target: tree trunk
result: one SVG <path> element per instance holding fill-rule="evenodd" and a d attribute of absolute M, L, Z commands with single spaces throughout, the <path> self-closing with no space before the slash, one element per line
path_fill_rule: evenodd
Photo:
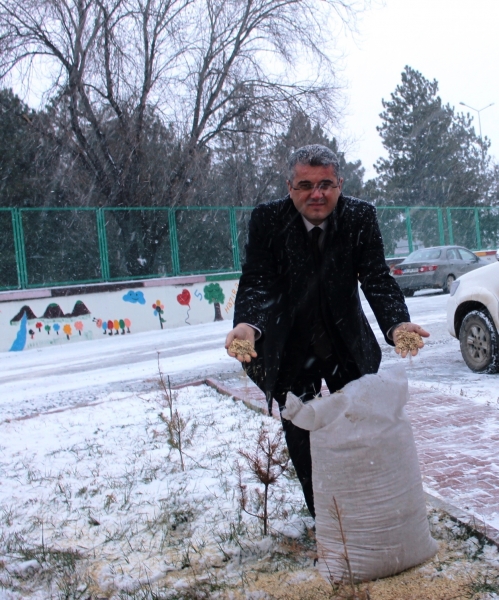
<path fill-rule="evenodd" d="M 214 303 L 215 311 L 215 317 L 214 321 L 222 321 L 223 319 L 221 312 L 220 302 L 216 302 Z"/>

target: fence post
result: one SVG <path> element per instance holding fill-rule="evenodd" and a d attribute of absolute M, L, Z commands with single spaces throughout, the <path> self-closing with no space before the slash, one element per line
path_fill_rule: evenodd
<path fill-rule="evenodd" d="M 443 220 L 442 210 L 439 206 L 437 209 L 438 221 L 439 241 L 439 245 L 445 245 L 444 225 Z"/>
<path fill-rule="evenodd" d="M 173 275 L 175 276 L 179 275 L 180 271 L 180 265 L 178 243 L 176 223 L 175 208 L 168 208 L 168 217 L 170 236 L 170 244 L 172 260 L 172 265 Z"/>
<path fill-rule="evenodd" d="M 453 229 L 452 224 L 451 213 L 451 209 L 448 207 L 446 208 L 448 225 L 449 239 L 449 244 L 452 245 L 454 244 Z"/>
<path fill-rule="evenodd" d="M 405 207 L 406 224 L 406 228 L 408 239 L 408 245 L 409 253 L 413 252 L 412 228 L 411 224 L 410 211 L 409 207 Z"/>
<path fill-rule="evenodd" d="M 476 234 L 477 250 L 481 250 L 482 248 L 481 236 L 479 218 L 478 209 L 476 206 L 474 210 L 475 226 Z"/>
<path fill-rule="evenodd" d="M 13 207 L 12 212 L 12 221 L 14 233 L 15 252 L 16 258 L 17 268 L 19 287 L 22 289 L 26 289 L 28 283 L 25 248 L 21 216 L 19 209 Z"/>
<path fill-rule="evenodd" d="M 233 264 L 236 271 L 240 271 L 241 269 L 239 249 L 238 242 L 238 234 L 236 216 L 234 207 L 229 207 L 229 211 L 230 227 L 232 246 L 233 256 Z"/>
<path fill-rule="evenodd" d="M 97 229 L 99 246 L 99 250 L 101 269 L 101 274 L 104 281 L 109 281 L 110 279 L 109 259 L 107 241 L 106 224 L 104 208 L 98 208 L 96 212 Z"/>

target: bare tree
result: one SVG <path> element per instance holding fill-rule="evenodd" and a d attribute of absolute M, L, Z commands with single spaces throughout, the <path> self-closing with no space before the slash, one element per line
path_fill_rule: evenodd
<path fill-rule="evenodd" d="M 204 168 L 209 164 L 210 145 L 221 135 L 239 133 L 250 124 L 258 123 L 259 132 L 280 129 L 297 109 L 325 122 L 335 117 L 337 100 L 333 63 L 328 53 L 331 28 L 335 23 L 351 23 L 355 15 L 354 0 L 0 0 L 0 78 L 13 74 L 32 86 L 36 79 L 46 82 L 46 92 L 55 122 L 50 134 L 69 158 L 86 173 L 101 202 L 115 207 L 182 205 L 191 203 Z M 167 228 L 155 225 L 155 219 L 143 214 L 141 235 L 150 251 L 149 263 Z M 120 213 L 120 227 L 127 231 L 126 213 Z"/>

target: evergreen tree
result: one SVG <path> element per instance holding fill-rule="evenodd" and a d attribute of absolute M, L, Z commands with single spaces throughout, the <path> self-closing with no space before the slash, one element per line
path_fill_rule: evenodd
<path fill-rule="evenodd" d="M 402 74 L 402 82 L 391 95 L 391 100 L 383 102 L 382 124 L 378 129 L 389 158 L 380 158 L 375 165 L 378 174 L 377 187 L 380 203 L 410 206 L 474 206 L 488 203 L 490 179 L 489 169 L 490 159 L 487 154 L 490 143 L 486 138 L 482 140 L 476 135 L 469 115 L 455 114 L 452 107 L 443 104 L 438 92 L 438 82 L 428 80 L 418 71 L 406 66 Z"/>

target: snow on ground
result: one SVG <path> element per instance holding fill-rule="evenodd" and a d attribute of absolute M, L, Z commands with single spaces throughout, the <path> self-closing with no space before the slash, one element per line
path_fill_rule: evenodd
<path fill-rule="evenodd" d="M 239 449 L 254 451 L 261 426 L 268 428 L 271 439 L 280 433 L 279 422 L 262 416 L 205 386 L 183 388 L 175 393 L 174 407 L 183 419 L 182 454 L 168 443 L 168 425 L 157 416 L 161 412 L 168 418 L 168 407 L 158 403 L 158 391 L 142 395 L 112 394 L 106 403 L 2 424 L 1 431 L 0 462 L 1 484 L 0 588 L 23 589 L 23 595 L 11 597 L 55 598 L 66 576 L 68 586 L 84 588 L 90 578 L 97 583 L 101 593 L 112 595 L 117 591 L 133 591 L 148 582 L 154 582 L 184 568 L 212 569 L 225 581 L 240 577 L 239 566 L 249 559 L 254 560 L 267 555 L 273 543 L 271 538 L 262 538 L 260 520 L 241 512 L 238 463 L 245 464 Z M 270 506 L 279 512 L 272 517 L 272 528 L 286 528 L 286 536 L 300 537 L 311 522 L 305 515 L 298 481 L 283 478 L 274 487 Z M 246 465 L 241 474 L 250 510 L 260 512 L 252 502 L 254 485 Z M 22 586 L 15 582 L 20 577 L 25 580 Z M 285 525 L 281 519 L 291 514 Z M 70 569 L 72 561 L 79 567 Z"/>
<path fill-rule="evenodd" d="M 239 363 L 227 356 L 224 347 L 225 337 L 231 326 L 229 320 L 215 323 L 122 336 L 114 336 L 99 340 L 80 342 L 73 345 L 48 347 L 17 353 L 0 353 L 0 418 L 13 418 L 63 407 L 98 401 L 106 398 L 111 391 L 147 390 L 157 374 L 159 353 L 163 372 L 169 374 L 174 384 L 180 384 L 223 372 L 240 371 Z"/>
<path fill-rule="evenodd" d="M 181 388 L 174 403 L 185 422 L 185 473 L 181 470 L 180 453 L 168 444 L 167 425 L 157 414 L 169 412 L 157 404 L 158 352 L 162 371 L 170 376 L 173 386 L 209 377 L 239 373 L 240 365 L 225 354 L 224 339 L 232 324 L 223 322 L 102 339 L 61 347 L 51 347 L 0 355 L 0 599 L 64 597 L 64 588 L 83 591 L 91 578 L 109 598 L 118 589 L 128 593 L 173 571 L 177 573 L 186 565 L 208 569 L 211 578 L 227 580 L 241 578 L 241 564 L 267 557 L 273 542 L 261 537 L 260 520 L 241 512 L 237 467 L 238 449 L 251 449 L 263 423 L 273 436 L 280 428 L 277 422 L 253 412 L 205 386 Z M 499 397 L 499 376 L 475 375 L 468 370 L 459 352 L 459 343 L 447 333 L 445 314 L 446 296 L 436 294 L 410 297 L 408 304 L 413 320 L 428 329 L 432 336 L 418 357 L 405 361 L 411 385 L 466 396 L 470 403 L 497 404 Z M 276 490 L 280 518 L 273 518 L 272 526 L 297 536 L 304 535 L 307 521 L 296 479 L 281 479 Z M 368 305 L 364 307 L 383 349 L 383 366 L 389 366 L 401 360 L 384 342 Z M 246 468 L 242 480 L 249 495 L 254 486 Z"/>

